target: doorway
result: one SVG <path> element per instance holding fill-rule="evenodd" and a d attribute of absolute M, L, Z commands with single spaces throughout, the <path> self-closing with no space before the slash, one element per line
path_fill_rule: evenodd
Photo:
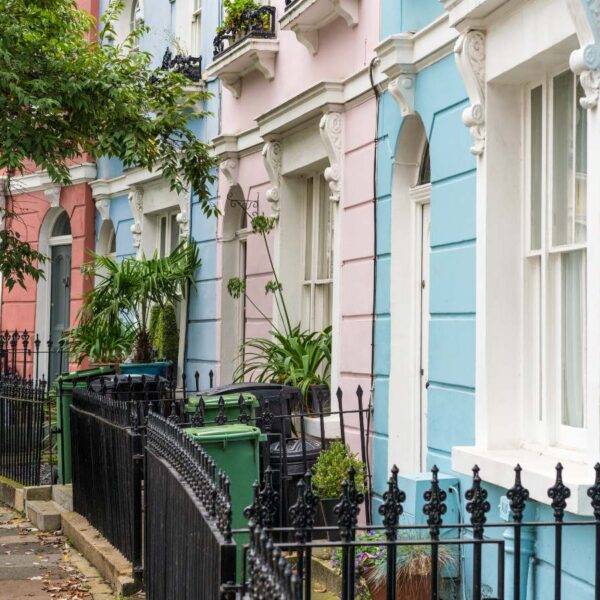
<path fill-rule="evenodd" d="M 420 290 L 420 333 L 419 337 L 420 353 L 420 443 L 420 471 L 427 470 L 427 451 L 428 395 L 429 333 L 429 292 L 430 270 L 430 206 L 428 197 L 426 202 L 421 204 L 421 221 L 420 260 L 421 268 L 420 277 L 421 281 Z"/>
<path fill-rule="evenodd" d="M 56 376 L 68 369 L 68 352 L 62 352 L 58 343 L 70 327 L 71 258 L 72 242 L 71 229 L 67 213 L 63 211 L 56 220 L 49 239 L 50 253 L 50 294 L 49 301 L 50 325 L 49 332 L 52 343 L 48 366 L 48 381 L 52 382 Z"/>

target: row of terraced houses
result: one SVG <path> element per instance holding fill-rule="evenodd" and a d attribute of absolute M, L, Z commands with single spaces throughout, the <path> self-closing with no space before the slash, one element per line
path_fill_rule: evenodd
<path fill-rule="evenodd" d="M 17 183 L 24 210 L 19 227 L 24 238 L 52 257 L 44 280 L 26 290 L 2 290 L 0 328 L 34 330 L 43 338 L 74 323 L 85 291 L 93 285 L 80 271 L 89 250 L 121 258 L 152 253 L 167 254 L 184 238 L 197 244 L 202 261 L 193 291 L 178 313 L 180 336 L 179 369 L 206 381 L 211 370 L 217 383 L 231 382 L 236 353 L 244 339 L 270 334 L 266 316 L 274 314 L 273 297 L 263 292 L 270 275 L 269 258 L 260 239 L 252 233 L 247 213 L 277 216 L 268 244 L 294 320 L 312 331 L 333 326 L 332 389 L 339 387 L 351 397 L 358 384 L 368 391 L 373 409 L 369 450 L 373 467 L 375 503 L 380 502 L 391 464 L 399 466 L 408 517 L 422 523 L 418 508 L 433 464 L 439 467 L 444 490 L 469 488 L 472 464 L 480 465 L 495 520 L 507 518 L 505 494 L 514 481 L 513 466 L 519 461 L 529 482 L 531 519 L 553 520 L 546 491 L 554 482 L 554 465 L 561 460 L 571 492 L 567 510 L 574 520 L 589 513 L 586 491 L 600 450 L 600 0 L 262 0 L 264 18 L 236 43 L 225 43 L 216 33 L 224 15 L 221 0 L 129 0 L 116 30 L 122 36 L 141 19 L 150 27 L 139 46 L 152 53 L 156 67 L 178 55 L 189 57 L 191 85 L 211 91 L 210 116 L 193 122 L 204 140 L 211 141 L 220 166 L 212 191 L 221 216 L 207 219 L 193 193 L 175 194 L 158 172 L 124 168 L 116 159 L 80 163 L 72 168 L 73 186 L 56 188 L 43 173 L 28 174 Z M 552 598 L 552 542 L 539 530 L 523 530 L 522 599 Z M 563 598 L 593 598 L 593 556 L 589 530 L 571 530 L 563 543 Z M 231 277 L 244 277 L 256 307 L 226 293 Z M 447 502 L 452 523 L 466 517 L 461 502 Z M 107 0 L 80 2 L 95 15 L 106 9 Z M 494 590 L 495 565 L 488 566 L 485 585 Z"/>

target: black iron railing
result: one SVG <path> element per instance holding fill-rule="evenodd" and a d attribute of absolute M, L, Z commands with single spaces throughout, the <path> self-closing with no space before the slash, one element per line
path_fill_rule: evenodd
<path fill-rule="evenodd" d="M 338 554 L 342 600 L 354 600 L 369 580 L 369 574 L 361 570 L 361 557 L 367 552 L 379 560 L 377 584 L 371 591 L 386 599 L 423 598 L 441 600 L 455 597 L 446 584 L 448 579 L 463 579 L 472 599 L 521 600 L 525 591 L 521 589 L 522 535 L 524 529 L 551 530 L 554 538 L 553 563 L 548 565 L 553 571 L 553 590 L 546 598 L 557 600 L 563 599 L 563 536 L 565 530 L 589 529 L 588 547 L 581 547 L 580 552 L 594 556 L 594 598 L 600 598 L 600 465 L 595 466 L 595 480 L 588 490 L 593 518 L 577 520 L 566 518 L 567 501 L 571 493 L 563 481 L 561 464 L 556 466 L 556 480 L 547 493 L 553 515 L 552 521 L 524 521 L 524 515 L 530 492 L 523 486 L 520 466 L 515 467 L 515 482 L 507 494 L 510 507 L 509 522 L 487 522 L 491 506 L 477 466 L 473 468 L 472 485 L 464 494 L 467 523 L 445 523 L 447 493 L 440 486 L 437 467 L 433 467 L 430 487 L 423 495 L 421 509 L 426 521 L 425 525 L 412 525 L 401 521 L 407 495 L 398 487 L 398 469 L 393 467 L 380 510 L 382 525 L 359 525 L 361 495 L 356 488 L 355 475 L 351 470 L 341 492 L 336 508 L 337 524 L 336 528 L 315 526 L 318 499 L 313 490 L 310 476 L 306 476 L 300 487 L 297 503 L 290 510 L 293 516 L 291 528 L 274 528 L 269 520 L 272 485 L 268 477 L 255 497 L 255 502 L 248 512 L 253 536 L 247 552 L 247 576 L 238 592 L 243 597 L 258 598 L 275 597 L 287 600 L 310 598 L 314 582 L 311 567 L 313 554 L 318 550 Z M 421 548 L 420 571 L 402 568 L 398 556 Z M 337 531 L 340 541 L 323 541 L 323 532 Z M 293 556 L 295 568 L 291 573 L 281 554 Z M 484 594 L 483 577 L 495 588 Z M 258 551 L 261 559 L 257 578 L 255 556 Z M 489 562 L 496 562 L 495 573 L 490 577 Z M 461 571 L 458 563 L 468 562 L 468 568 Z M 507 548 L 508 538 L 514 540 L 511 549 Z M 281 590 L 274 596 L 267 595 L 274 589 Z M 362 533 L 369 530 L 369 538 L 363 539 Z M 301 583 L 289 578 L 293 572 Z M 511 561 L 512 577 L 506 568 Z M 442 552 L 451 558 L 441 559 Z M 587 538 L 577 536 L 580 543 Z"/>
<path fill-rule="evenodd" d="M 217 469 L 213 460 L 188 436 L 176 425 L 176 416 L 169 420 L 150 412 L 147 423 L 145 492 L 146 498 L 145 572 L 146 596 L 149 600 L 196 600 L 200 598 L 219 598 L 221 587 L 234 581 L 236 569 L 236 546 L 232 539 L 231 520 L 231 502 L 228 477 Z"/>
<path fill-rule="evenodd" d="M 0 475 L 28 486 L 33 486 L 52 482 L 53 461 L 53 431 L 51 406 L 48 396 L 47 384 L 44 380 L 36 381 L 12 375 L 0 374 Z M 46 472 L 42 473 L 44 465 Z"/>
<path fill-rule="evenodd" d="M 257 9 L 245 11 L 238 24 L 230 28 L 220 31 L 214 39 L 214 58 L 218 57 L 232 48 L 237 44 L 248 38 L 274 38 L 276 34 L 276 10 L 274 6 L 263 6 Z"/>
<path fill-rule="evenodd" d="M 136 573 L 142 570 L 142 499 L 143 453 L 142 435 L 138 427 L 139 419 L 137 413 L 138 407 L 134 404 L 92 391 L 75 389 L 70 410 L 70 419 L 74 510 L 82 515 L 131 561 Z"/>
<path fill-rule="evenodd" d="M 26 331 L 9 331 L 0 332 L 0 375 L 8 376 L 13 375 L 26 379 L 32 379 L 37 381 L 44 377 L 50 386 L 55 376 L 67 370 L 69 357 L 67 345 L 64 340 L 41 340 L 39 335 Z"/>
<path fill-rule="evenodd" d="M 184 75 L 193 82 L 200 82 L 202 78 L 202 56 L 195 57 L 190 55 L 174 54 L 173 53 L 170 48 L 167 48 L 163 57 L 161 68 L 166 71 L 172 71 L 180 73 Z"/>

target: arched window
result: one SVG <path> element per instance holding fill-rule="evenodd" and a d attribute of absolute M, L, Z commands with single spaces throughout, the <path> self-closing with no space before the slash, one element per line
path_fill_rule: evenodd
<path fill-rule="evenodd" d="M 143 0 L 133 0 L 131 11 L 130 31 L 132 31 L 139 26 L 143 19 Z"/>
<path fill-rule="evenodd" d="M 62 236 L 71 235 L 71 229 L 69 217 L 65 211 L 62 211 L 60 215 L 57 218 L 52 229 L 51 238 L 54 238 Z"/>

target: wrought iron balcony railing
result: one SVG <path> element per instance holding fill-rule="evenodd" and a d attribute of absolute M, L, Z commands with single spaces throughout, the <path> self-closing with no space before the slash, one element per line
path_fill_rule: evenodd
<path fill-rule="evenodd" d="M 161 68 L 164 70 L 174 71 L 182 74 L 194 82 L 200 82 L 202 77 L 202 57 L 200 56 L 196 57 L 189 55 L 176 54 L 174 55 L 170 48 L 167 48 L 163 57 Z"/>
<path fill-rule="evenodd" d="M 214 58 L 218 57 L 232 48 L 244 40 L 250 38 L 273 38 L 276 36 L 275 25 L 275 6 L 263 6 L 257 9 L 245 11 L 240 21 L 241 24 L 224 30 L 218 33 L 214 40 Z"/>

